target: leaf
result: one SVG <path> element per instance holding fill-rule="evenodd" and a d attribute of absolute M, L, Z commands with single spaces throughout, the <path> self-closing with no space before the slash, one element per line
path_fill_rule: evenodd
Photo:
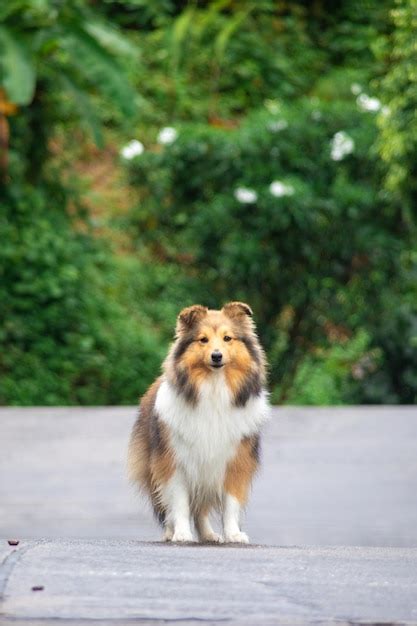
<path fill-rule="evenodd" d="M 197 37 L 201 37 L 203 35 L 216 19 L 218 19 L 222 11 L 231 4 L 231 0 L 217 0 L 212 3 L 206 11 L 202 12 L 202 16 L 199 21 L 196 25 L 195 30 Z"/>
<path fill-rule="evenodd" d="M 0 46 L 1 52 L 0 56 L 1 82 L 9 100 L 15 104 L 26 105 L 32 101 L 34 93 L 36 80 L 36 74 L 33 60 L 29 49 L 24 41 L 8 28 L 0 26 Z"/>
<path fill-rule="evenodd" d="M 108 96 L 121 110 L 123 114 L 129 117 L 135 113 L 135 106 L 136 94 L 129 82 L 123 67 L 117 63 L 114 57 L 89 34 L 77 24 L 71 23 L 65 25 L 65 33 L 61 40 L 61 45 L 69 53 L 69 61 L 91 83 L 95 85 L 100 92 Z"/>
<path fill-rule="evenodd" d="M 90 129 L 96 146 L 100 149 L 104 148 L 104 143 L 100 125 L 100 120 L 96 114 L 87 94 L 84 89 L 78 87 L 75 81 L 67 75 L 61 75 L 60 79 L 65 89 L 71 94 L 80 113 L 81 118 L 86 122 Z"/>
<path fill-rule="evenodd" d="M 252 10 L 252 7 L 251 7 L 243 11 L 239 11 L 234 19 L 231 20 L 226 26 L 219 34 L 216 38 L 214 45 L 215 52 L 217 57 L 219 61 L 223 58 L 226 48 L 231 37 L 241 24 L 246 18 Z"/>
<path fill-rule="evenodd" d="M 181 53 L 181 47 L 188 31 L 195 13 L 195 9 L 191 7 L 183 11 L 183 13 L 175 20 L 172 35 L 172 60 L 175 67 L 178 65 Z"/>
<path fill-rule="evenodd" d="M 111 53 L 128 57 L 137 57 L 138 53 L 137 49 L 129 40 L 125 35 L 123 35 L 115 28 L 97 21 L 88 21 L 85 25 L 85 30 L 102 46 Z"/>

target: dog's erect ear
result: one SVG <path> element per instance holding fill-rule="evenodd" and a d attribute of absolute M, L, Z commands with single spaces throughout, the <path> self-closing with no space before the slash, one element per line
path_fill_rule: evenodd
<path fill-rule="evenodd" d="M 208 308 L 201 305 L 194 305 L 189 307 L 184 308 L 179 314 L 177 320 L 177 333 L 183 330 L 191 330 L 201 319 L 207 315 Z"/>
<path fill-rule="evenodd" d="M 222 311 L 229 317 L 233 319 L 245 317 L 245 316 L 252 317 L 253 315 L 252 310 L 248 304 L 240 302 L 230 302 L 223 306 Z"/>

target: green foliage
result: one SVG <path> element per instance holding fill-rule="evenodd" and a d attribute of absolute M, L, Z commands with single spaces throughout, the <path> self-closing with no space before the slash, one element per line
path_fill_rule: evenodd
<path fill-rule="evenodd" d="M 416 188 L 416 0 L 372 0 L 343 2 L 294 0 L 186 2 L 182 0 L 73 0 L 9 0 L 0 4 L 0 240 L 0 404 L 97 404 L 133 402 L 157 374 L 180 307 L 199 301 L 214 307 L 229 299 L 248 300 L 255 310 L 261 337 L 268 350 L 273 401 L 294 403 L 415 402 L 417 397 L 415 204 Z M 91 190 L 80 180 L 93 149 L 82 131 L 87 126 L 100 149 L 88 165 L 96 173 Z M 118 195 L 109 190 L 114 169 L 126 166 L 129 182 Z M 129 151 L 117 162 L 120 146 L 134 139 L 146 145 L 143 153 L 130 160 Z M 159 135 L 162 126 L 173 126 L 179 135 L 164 142 Z M 99 169 L 111 155 L 115 167 Z"/>
<path fill-rule="evenodd" d="M 0 27 L 0 48 L 2 53 L 1 60 L 1 66 L 3 78 L 2 83 L 7 95 L 13 103 L 25 105 L 31 102 L 35 88 L 35 67 L 29 50 L 25 42 L 20 39 L 18 35 L 4 27 Z"/>
<path fill-rule="evenodd" d="M 390 282 L 381 295 L 382 300 L 381 314 L 374 328 L 374 342 L 381 347 L 384 357 L 383 361 L 373 377 L 371 383 L 366 390 L 365 401 L 370 402 L 381 402 L 381 398 L 387 403 L 394 403 L 415 404 L 417 400 L 417 296 L 417 257 L 414 247 L 414 238 L 411 237 L 399 258 L 400 270 L 397 274 L 390 277 Z M 385 392 L 389 388 L 389 395 Z"/>
<path fill-rule="evenodd" d="M 312 87 L 314 78 L 324 67 L 323 51 L 316 47 L 308 30 L 308 11 L 299 3 L 282 3 L 269 0 L 258 3 L 247 0 L 237 3 L 227 0 L 221 0 L 200 6 L 191 4 L 170 20 L 164 20 L 155 28 L 137 37 L 142 50 L 141 61 L 136 70 L 143 100 L 142 115 L 153 124 L 172 118 L 201 120 L 209 118 L 215 121 L 241 114 L 252 107 L 258 106 L 268 97 L 295 97 Z"/>
<path fill-rule="evenodd" d="M 390 37 L 386 38 L 382 53 L 386 54 L 389 67 L 381 82 L 381 90 L 387 106 L 386 113 L 380 117 L 379 125 L 381 130 L 379 142 L 379 152 L 386 166 L 386 189 L 403 204 L 403 218 L 409 227 L 412 223 L 415 215 L 414 197 L 416 192 L 417 168 L 416 164 L 417 146 L 417 125 L 416 121 L 417 99 L 417 55 L 416 40 L 417 18 L 417 0 L 397 0 L 395 8 L 391 12 L 393 22 L 395 27 Z"/>
<path fill-rule="evenodd" d="M 297 371 L 287 399 L 289 404 L 314 405 L 334 405 L 343 404 L 347 399 L 355 397 L 355 382 L 362 379 L 377 368 L 378 352 L 366 352 L 370 342 L 370 337 L 362 330 L 348 340 L 330 347 L 326 350 L 316 350 L 314 354 L 308 354 L 301 364 Z"/>
<path fill-rule="evenodd" d="M 310 351 L 321 350 L 328 355 L 325 365 L 317 370 L 312 385 L 321 371 L 323 382 L 333 371 L 333 379 L 327 392 L 323 389 L 315 395 L 330 402 L 360 401 L 366 394 L 366 388 L 376 369 L 373 364 L 355 381 L 350 374 L 356 361 L 382 350 L 369 339 L 378 326 L 382 308 L 381 296 L 390 276 L 399 274 L 399 255 L 403 247 L 397 214 L 378 191 L 378 173 L 375 168 L 372 147 L 376 137 L 375 115 L 359 110 L 352 95 L 349 100 L 327 103 L 305 102 L 289 108 L 275 101 L 266 103 L 269 109 L 252 115 L 239 127 L 233 130 L 212 129 L 206 126 L 183 125 L 175 142 L 161 150 L 144 153 L 130 162 L 131 181 L 141 189 L 141 202 L 131 217 L 141 241 L 178 267 L 178 274 L 194 282 L 190 299 L 200 299 L 213 307 L 228 299 L 248 300 L 255 309 L 262 338 L 269 348 L 272 386 L 278 401 L 289 401 L 316 359 L 309 356 Z M 349 145 L 340 159 L 334 144 L 336 133 L 342 133 Z M 343 352 L 349 367 L 338 367 Z M 391 395 L 391 389 L 388 381 L 382 394 Z M 313 394 L 306 391 L 304 397 L 313 401 Z M 340 341 L 340 347 L 331 347 L 334 341 Z"/>
<path fill-rule="evenodd" d="M 141 12 L 133 9 L 118 14 L 113 10 L 112 17 L 134 29 L 146 14 L 154 13 L 135 38 L 142 51 L 140 61 L 132 71 L 141 93 L 141 124 L 165 123 L 175 120 L 196 120 L 224 124 L 263 104 L 265 99 L 282 98 L 289 100 L 315 92 L 319 79 L 333 83 L 332 76 L 341 68 L 349 68 L 353 81 L 367 83 L 376 70 L 371 48 L 380 34 L 386 32 L 389 1 L 368 0 L 364 3 L 354 0 L 347 3 L 282 1 L 265 0 L 261 2 L 221 0 L 199 3 L 151 3 L 141 0 Z M 346 71 L 344 89 L 349 88 Z"/>
<path fill-rule="evenodd" d="M 161 356 L 160 341 L 143 314 L 137 311 L 128 315 L 127 309 L 114 299 L 114 278 L 101 246 L 94 243 L 90 236 L 73 230 L 73 224 L 62 208 L 67 200 L 61 188 L 49 185 L 46 191 L 25 187 L 18 189 L 11 188 L 1 207 L 0 236 L 4 244 L 0 250 L 0 294 L 2 325 L 0 336 L 0 403 L 27 405 L 131 403 L 139 393 L 144 393 L 147 382 L 158 370 Z"/>
<path fill-rule="evenodd" d="M 83 120 L 92 126 L 95 140 L 102 141 L 98 133 L 99 119 L 92 106 L 87 105 L 87 115 L 84 115 L 85 104 L 92 92 L 98 92 L 107 97 L 109 102 L 127 116 L 131 116 L 135 111 L 136 94 L 128 81 L 125 58 L 135 58 L 136 50 L 111 23 L 105 21 L 98 11 L 82 0 L 58 4 L 52 0 L 13 0 L 0 9 L 0 83 L 8 99 L 15 104 L 28 105 L 32 102 L 37 84 L 42 83 L 45 89 L 62 90 L 73 98 Z"/>

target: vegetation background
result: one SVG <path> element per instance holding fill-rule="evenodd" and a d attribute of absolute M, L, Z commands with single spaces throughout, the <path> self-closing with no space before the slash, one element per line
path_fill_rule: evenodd
<path fill-rule="evenodd" d="M 0 404 L 30 405 L 133 403 L 159 371 L 179 308 L 199 301 L 215 308 L 231 298 L 248 301 L 254 309 L 260 335 L 269 353 L 271 398 L 278 403 L 327 404 L 372 403 L 414 403 L 417 395 L 417 260 L 416 223 L 417 175 L 417 0 L 316 0 L 312 1 L 244 0 L 9 0 L 0 4 Z"/>

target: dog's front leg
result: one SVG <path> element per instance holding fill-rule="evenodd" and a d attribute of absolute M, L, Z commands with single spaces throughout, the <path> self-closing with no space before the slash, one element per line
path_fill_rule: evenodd
<path fill-rule="evenodd" d="M 177 469 L 173 475 L 163 487 L 161 491 L 162 499 L 166 513 L 166 523 L 167 527 L 172 529 L 172 537 L 165 535 L 165 538 L 174 542 L 188 542 L 193 541 L 193 537 L 190 522 L 190 501 L 188 489 L 185 479 L 181 470 Z"/>
<path fill-rule="evenodd" d="M 225 542 L 240 543 L 248 543 L 249 539 L 246 533 L 242 532 L 239 525 L 241 505 L 238 499 L 234 496 L 225 491 L 223 499 L 223 518 L 224 538 Z"/>

